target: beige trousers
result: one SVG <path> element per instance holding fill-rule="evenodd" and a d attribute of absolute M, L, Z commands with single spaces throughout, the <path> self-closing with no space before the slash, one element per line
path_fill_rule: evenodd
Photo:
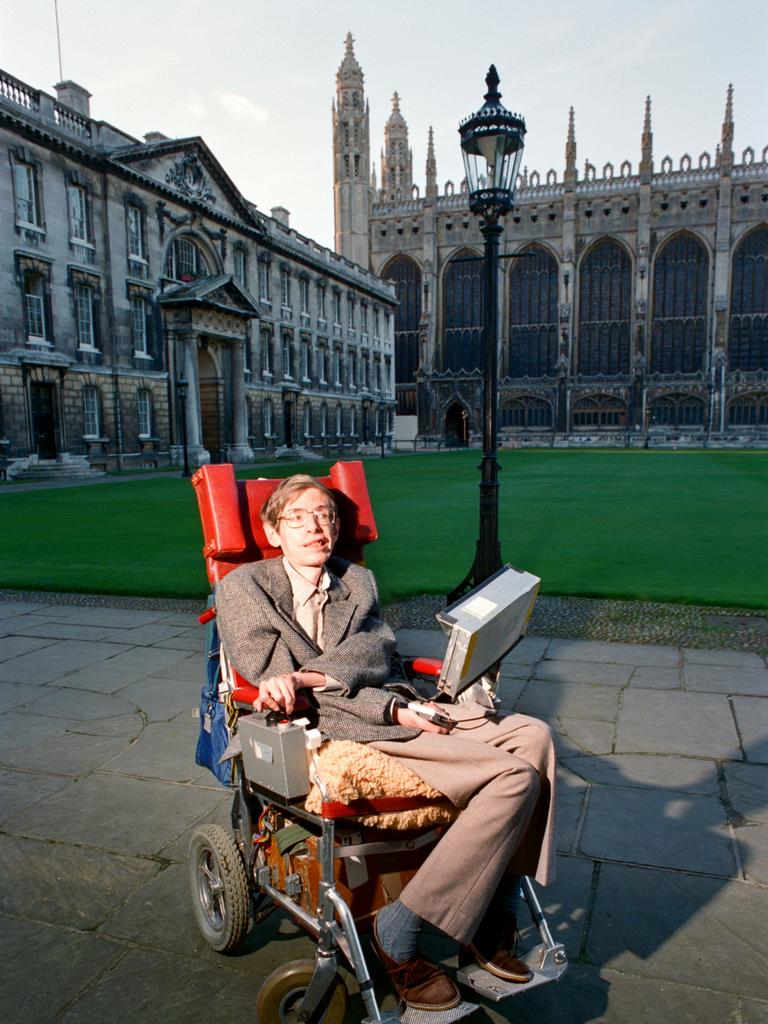
<path fill-rule="evenodd" d="M 407 741 L 377 741 L 371 745 L 394 757 L 462 810 L 400 896 L 409 909 L 459 941 L 470 941 L 505 872 L 531 876 L 545 886 L 554 879 L 555 752 L 549 727 L 541 721 L 521 714 L 500 715 L 490 719 L 475 720 L 483 711 L 475 704 L 448 706 L 446 712 L 459 723 L 449 735 L 424 732 Z"/>

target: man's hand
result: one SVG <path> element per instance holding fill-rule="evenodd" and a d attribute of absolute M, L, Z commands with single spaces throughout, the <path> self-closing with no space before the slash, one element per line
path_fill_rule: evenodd
<path fill-rule="evenodd" d="M 287 674 L 274 676 L 259 682 L 259 694 L 254 703 L 254 709 L 259 712 L 265 710 L 279 711 L 284 710 L 288 715 L 294 710 L 296 690 L 300 688 L 300 683 L 295 674 Z"/>
<path fill-rule="evenodd" d="M 392 712 L 392 716 L 394 723 L 405 727 L 418 729 L 422 731 L 447 734 L 451 731 L 447 727 L 441 726 L 403 705 L 395 705 Z M 439 712 L 444 712 L 444 706 L 442 706 L 429 702 L 428 706 L 432 707 Z"/>

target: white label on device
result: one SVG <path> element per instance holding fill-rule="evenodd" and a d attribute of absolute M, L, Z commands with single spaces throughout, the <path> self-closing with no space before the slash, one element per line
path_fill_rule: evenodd
<path fill-rule="evenodd" d="M 271 764 L 273 761 L 273 748 L 267 745 L 262 744 L 252 739 L 250 741 L 253 752 L 257 758 Z"/>
<path fill-rule="evenodd" d="M 464 605 L 461 610 L 474 617 L 480 619 L 486 618 L 490 614 L 496 610 L 497 604 L 482 596 L 478 595 Z"/>

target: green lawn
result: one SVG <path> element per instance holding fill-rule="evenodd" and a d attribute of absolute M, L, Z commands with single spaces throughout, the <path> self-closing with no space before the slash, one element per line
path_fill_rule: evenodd
<path fill-rule="evenodd" d="M 503 558 L 542 576 L 544 593 L 603 596 L 761 608 L 768 608 L 768 452 L 696 452 L 525 450 L 501 453 L 500 531 Z M 194 497 L 188 481 L 160 476 L 150 481 L 117 482 L 98 486 L 0 494 L 1 545 L 0 586 L 12 588 L 173 596 L 203 596 L 207 589 L 200 552 L 201 538 Z M 463 577 L 473 559 L 478 517 L 478 451 L 371 459 L 365 465 L 382 540 L 367 549 L 368 564 L 377 572 L 384 601 L 426 592 L 446 593 Z M 303 466 L 281 464 L 252 474 L 282 476 L 298 471 L 325 472 L 327 463 Z"/>

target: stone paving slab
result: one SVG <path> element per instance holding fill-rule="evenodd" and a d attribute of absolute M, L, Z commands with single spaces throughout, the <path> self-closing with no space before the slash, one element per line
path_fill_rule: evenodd
<path fill-rule="evenodd" d="M 705 650 L 685 648 L 681 651 L 686 665 L 721 666 L 735 668 L 741 668 L 766 669 L 766 659 L 756 654 L 745 651 L 721 650 Z"/>
<path fill-rule="evenodd" d="M 65 682 L 67 687 L 76 687 L 106 693 L 114 693 L 128 684 L 144 678 L 148 675 L 156 675 L 185 657 L 180 652 L 149 648 L 126 647 L 114 645 L 115 655 L 108 660 L 87 666 L 66 676 Z M 202 671 L 198 665 L 198 675 Z"/>
<path fill-rule="evenodd" d="M 746 878 L 764 886 L 768 886 L 768 825 L 749 823 L 734 829 L 734 834 L 739 853 L 740 859 Z"/>
<path fill-rule="evenodd" d="M 13 635 L 7 635 L 0 639 L 0 662 L 4 662 L 21 656 L 27 654 L 40 648 L 48 646 L 50 641 L 44 638 L 30 636 L 16 633 Z"/>
<path fill-rule="evenodd" d="M 0 621 L 8 619 L 14 619 L 26 614 L 36 612 L 40 610 L 40 603 L 32 601 L 10 601 L 0 600 Z"/>
<path fill-rule="evenodd" d="M 588 719 L 543 716 L 553 729 L 556 737 L 556 747 L 559 757 L 584 754 L 609 754 L 614 752 L 615 736 L 615 725 L 609 721 L 595 721 Z"/>
<path fill-rule="evenodd" d="M 115 736 L 73 731 L 79 723 L 70 723 L 67 731 L 62 734 L 47 736 L 44 741 L 28 746 L 21 742 L 0 752 L 2 763 L 6 766 L 76 777 L 93 770 L 106 763 L 128 746 L 134 737 L 129 733 Z M 27 721 L 32 716 L 24 716 Z"/>
<path fill-rule="evenodd" d="M 557 819 L 556 846 L 559 853 L 570 853 L 575 851 L 584 809 L 586 796 L 589 788 L 587 784 L 573 772 L 559 769 L 557 787 Z"/>
<path fill-rule="evenodd" d="M 8 836 L 0 836 L 0 872 L 6 883 L 0 896 L 0 913 L 90 931 L 104 922 L 129 896 L 158 872 L 160 865 L 148 859 L 119 856 L 101 851 Z"/>
<path fill-rule="evenodd" d="M 554 716 L 614 722 L 618 713 L 619 693 L 614 687 L 599 685 L 584 685 L 574 682 L 534 680 L 526 688 L 516 703 L 515 710 L 527 714 L 539 717 Z"/>
<path fill-rule="evenodd" d="M 121 960 L 105 975 L 98 986 L 92 988 L 60 1018 L 61 1024 L 136 1024 L 140 1022 L 171 1021 L 175 1024 L 224 1024 L 251 1016 L 264 975 L 227 972 L 225 979 L 219 966 L 156 951 L 129 950 Z"/>
<path fill-rule="evenodd" d="M 156 622 L 135 627 L 110 631 L 106 639 L 110 642 L 116 642 L 129 643 L 141 647 L 151 647 L 157 644 L 175 639 L 183 632 L 182 627 Z M 202 652 L 204 644 L 202 629 L 197 639 L 198 649 Z"/>
<path fill-rule="evenodd" d="M 0 714 L 19 707 L 35 697 L 41 692 L 41 687 L 31 683 L 2 683 L 0 686 Z"/>
<path fill-rule="evenodd" d="M 5 823 L 6 830 L 24 836 L 86 845 L 119 853 L 152 856 L 216 805 L 220 799 L 219 794 L 199 787 L 104 774 L 88 775 L 53 797 L 42 800 L 33 807 L 14 816 Z"/>
<path fill-rule="evenodd" d="M 768 1024 L 768 1000 L 764 1001 L 755 1001 L 747 999 L 742 999 L 739 1004 L 740 1020 L 741 1024 Z"/>
<path fill-rule="evenodd" d="M 768 824 L 768 765 L 726 764 L 724 770 L 728 794 L 734 811 L 748 821 Z"/>
<path fill-rule="evenodd" d="M 768 696 L 768 669 L 701 665 L 685 665 L 683 675 L 686 691 L 713 692 L 743 695 Z"/>
<path fill-rule="evenodd" d="M 706 873 L 731 878 L 737 877 L 737 862 L 732 840 L 725 819 L 725 811 L 717 798 L 686 794 L 675 791 L 640 789 L 612 786 L 594 786 L 591 790 L 585 821 L 579 841 L 579 852 L 592 858 Z M 692 835 L 696 836 L 696 842 L 691 842 Z"/>
<path fill-rule="evenodd" d="M 106 627 L 81 625 L 57 621 L 27 623 L 15 627 L 14 632 L 16 636 L 54 640 L 76 640 L 81 641 L 100 640 L 108 642 L 113 642 L 111 635 L 112 631 Z"/>
<path fill-rule="evenodd" d="M 191 719 L 193 709 L 199 705 L 199 692 L 202 686 L 202 678 L 191 681 L 189 677 L 180 679 L 155 677 L 151 676 L 126 685 L 118 691 L 119 698 L 129 701 L 141 710 L 149 722 L 167 721 L 183 713 Z"/>
<path fill-rule="evenodd" d="M 662 666 L 640 666 L 632 672 L 629 683 L 632 688 L 645 689 L 682 690 L 682 669 Z"/>
<path fill-rule="evenodd" d="M 596 641 L 552 639 L 547 648 L 547 658 L 570 661 L 578 660 L 592 662 L 602 662 L 612 664 L 671 666 L 677 666 L 680 660 L 680 655 L 677 647 L 648 644 L 631 644 Z"/>
<path fill-rule="evenodd" d="M 598 757 L 560 757 L 561 763 L 586 782 L 599 785 L 610 785 L 657 789 L 718 797 L 720 789 L 715 762 L 702 759 L 678 757 L 674 755 L 661 756 L 649 755 L 617 754 Z"/>
<path fill-rule="evenodd" d="M 736 720 L 744 749 L 745 758 L 749 761 L 764 764 L 768 763 L 768 702 L 765 698 L 749 697 L 734 697 L 732 703 Z"/>
<path fill-rule="evenodd" d="M 588 959 L 596 965 L 678 983 L 760 1000 L 767 998 L 765 965 L 768 961 L 768 890 L 742 883 L 726 884 L 724 880 L 673 872 L 656 871 L 619 865 L 602 865 L 587 946 Z"/>
<path fill-rule="evenodd" d="M 53 681 L 87 666 L 91 668 L 95 665 L 114 658 L 122 653 L 131 654 L 131 650 L 123 645 L 112 643 L 95 642 L 87 643 L 74 640 L 65 640 L 60 642 L 47 645 L 40 649 L 0 663 L 0 681 L 23 682 L 33 678 L 39 684 Z"/>
<path fill-rule="evenodd" d="M 76 1000 L 120 961 L 125 951 L 121 944 L 90 933 L 3 916 L 0 920 L 0 987 L 7 1024 L 53 1024 L 72 1001 Z M 112 1021 L 112 1015 L 108 1014 L 101 1018 L 92 1018 L 91 1023 Z M 123 992 L 122 1005 L 130 1003 Z"/>
<path fill-rule="evenodd" d="M 615 752 L 673 754 L 741 759 L 739 738 L 731 716 L 727 696 L 715 694 L 680 693 L 629 689 L 624 695 L 618 726 Z"/>
<path fill-rule="evenodd" d="M 632 666 L 612 663 L 592 662 L 585 660 L 566 660 L 545 660 L 536 667 L 533 679 L 570 683 L 582 683 L 607 686 L 622 687 L 627 686 L 633 671 Z"/>
<path fill-rule="evenodd" d="M 194 753 L 198 732 L 198 724 L 185 716 L 183 721 L 152 723 L 146 726 L 137 740 L 126 750 L 115 757 L 103 768 L 104 772 L 183 783 L 190 782 L 199 774 L 199 767 L 194 762 Z"/>
<path fill-rule="evenodd" d="M 38 772 L 4 769 L 0 769 L 0 824 L 19 811 L 31 807 L 39 801 L 73 783 L 72 779 L 65 776 L 46 775 Z"/>

